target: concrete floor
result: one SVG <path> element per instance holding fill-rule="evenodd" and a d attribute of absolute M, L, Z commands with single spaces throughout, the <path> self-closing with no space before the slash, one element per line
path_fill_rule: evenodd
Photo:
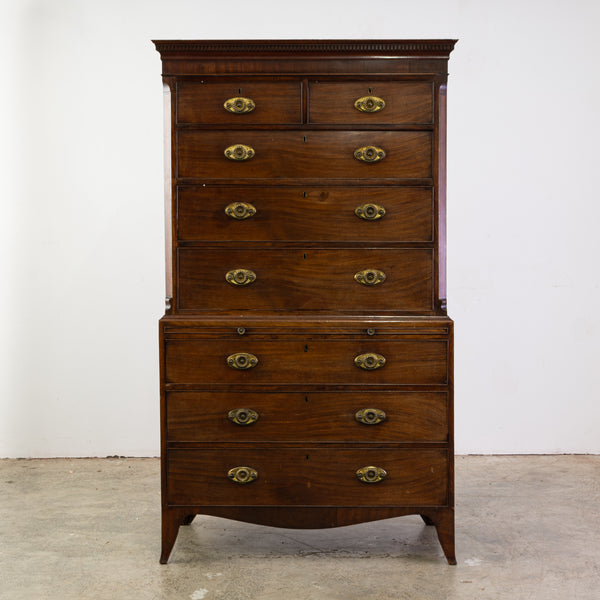
<path fill-rule="evenodd" d="M 446 565 L 433 528 L 425 527 L 419 517 L 407 517 L 337 529 L 310 531 L 276 529 L 199 516 L 190 527 L 182 528 L 169 565 L 159 565 L 159 462 L 155 459 L 65 459 L 0 461 L 0 599 L 5 600 L 171 600 L 367 600 L 410 599 L 447 600 L 491 599 L 598 600 L 600 596 L 600 456 L 457 457 L 456 472 L 457 511 L 457 567 Z"/>

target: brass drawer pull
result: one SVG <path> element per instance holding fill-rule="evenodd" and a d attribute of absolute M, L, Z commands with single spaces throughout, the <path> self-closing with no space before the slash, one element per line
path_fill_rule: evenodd
<path fill-rule="evenodd" d="M 382 410 L 374 408 L 365 408 L 360 410 L 355 413 L 355 419 L 360 423 L 367 425 L 375 425 L 381 423 L 387 419 L 386 413 Z"/>
<path fill-rule="evenodd" d="M 384 356 L 376 353 L 367 353 L 356 356 L 354 360 L 356 366 L 362 369 L 367 370 L 374 370 L 378 369 L 382 367 L 386 364 L 386 360 Z"/>
<path fill-rule="evenodd" d="M 228 471 L 228 477 L 234 482 L 240 484 L 247 484 L 252 482 L 258 478 L 258 472 L 254 469 L 247 466 L 239 466 L 233 468 Z"/>
<path fill-rule="evenodd" d="M 366 286 L 373 286 L 382 283 L 386 280 L 386 276 L 384 272 L 374 269 L 368 269 L 358 272 L 354 275 L 354 279 L 359 283 Z"/>
<path fill-rule="evenodd" d="M 228 419 L 237 425 L 244 426 L 252 425 L 254 423 L 259 419 L 259 414 L 252 409 L 244 408 L 237 408 L 229 411 L 228 415 Z"/>
<path fill-rule="evenodd" d="M 360 218 L 369 221 L 374 221 L 379 219 L 383 217 L 386 213 L 385 208 L 379 205 L 372 203 L 367 203 L 359 206 L 354 210 L 355 214 Z"/>
<path fill-rule="evenodd" d="M 356 473 L 357 478 L 362 482 L 367 483 L 377 483 L 383 480 L 387 477 L 387 472 L 382 468 L 375 466 L 366 466 L 357 470 Z"/>
<path fill-rule="evenodd" d="M 381 148 L 372 145 L 359 148 L 354 151 L 354 157 L 359 160 L 365 162 L 370 163 L 374 163 L 382 160 L 386 155 L 385 151 Z"/>
<path fill-rule="evenodd" d="M 257 211 L 255 207 L 252 204 L 244 202 L 232 202 L 226 206 L 224 210 L 227 215 L 233 219 L 242 220 L 249 218 L 255 215 Z"/>
<path fill-rule="evenodd" d="M 256 280 L 256 274 L 252 270 L 246 269 L 235 269 L 226 273 L 225 278 L 227 282 L 233 285 L 239 286 L 243 286 L 248 285 L 252 283 Z"/>
<path fill-rule="evenodd" d="M 357 99 L 354 104 L 354 107 L 361 112 L 372 113 L 378 112 L 384 109 L 386 104 L 384 100 L 378 97 L 374 96 L 366 96 Z"/>
<path fill-rule="evenodd" d="M 255 151 L 252 147 L 242 144 L 236 144 L 226 148 L 224 152 L 225 156 L 229 159 L 235 161 L 245 161 L 250 159 L 254 157 Z"/>
<path fill-rule="evenodd" d="M 257 357 L 254 354 L 242 352 L 233 354 L 227 357 L 227 365 L 232 368 L 238 370 L 247 370 L 255 367 L 259 362 Z"/>
<path fill-rule="evenodd" d="M 245 97 L 232 97 L 225 101 L 224 106 L 223 104 L 225 110 L 231 113 L 238 114 L 244 114 L 253 111 L 255 108 L 255 103 L 252 99 Z"/>

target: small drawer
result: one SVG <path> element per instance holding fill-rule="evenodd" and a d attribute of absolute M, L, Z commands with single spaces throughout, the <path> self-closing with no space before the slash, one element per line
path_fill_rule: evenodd
<path fill-rule="evenodd" d="M 385 179 L 404 178 L 427 179 L 432 177 L 432 131 L 268 131 L 246 130 L 214 131 L 180 130 L 177 136 L 178 159 L 177 166 L 179 178 L 225 179 L 291 179 L 298 178 L 351 179 L 358 185 L 366 179 Z"/>
<path fill-rule="evenodd" d="M 173 442 L 315 442 L 319 441 L 360 443 L 367 442 L 448 442 L 447 392 L 372 392 L 367 395 L 353 392 L 292 392 L 288 393 L 258 392 L 172 391 L 166 393 L 167 440 Z"/>
<path fill-rule="evenodd" d="M 325 188 L 295 187 L 237 187 L 192 186 L 177 188 L 177 227 L 178 239 L 188 241 L 350 241 L 421 241 L 433 241 L 433 192 L 431 188 L 415 187 L 354 187 L 350 188 L 330 187 Z"/>
<path fill-rule="evenodd" d="M 259 449 L 240 447 L 233 449 L 203 450 L 169 450 L 167 457 L 167 502 L 172 505 L 260 506 L 268 505 L 359 506 L 439 506 L 448 503 L 448 452 L 444 449 L 357 449 L 285 448 Z M 385 478 L 367 484 L 359 479 L 356 472 L 365 467 L 375 467 L 385 471 Z M 244 483 L 234 481 L 236 467 L 245 467 L 239 477 Z"/>
<path fill-rule="evenodd" d="M 266 310 L 359 311 L 433 311 L 433 280 L 434 254 L 431 248 L 409 249 L 309 249 L 303 250 L 180 248 L 178 252 L 178 309 L 184 311 L 201 310 L 221 310 L 262 311 Z M 249 274 L 248 278 L 243 277 L 244 272 Z"/>
<path fill-rule="evenodd" d="M 217 340 L 195 339 L 195 337 L 167 339 L 164 346 L 165 382 L 170 383 L 212 386 L 220 384 L 231 385 L 422 385 L 448 385 L 448 340 L 427 338 L 395 340 L 373 338 L 344 340 L 334 339 L 294 339 L 283 337 L 275 340 L 255 339 L 249 335 L 238 339 Z M 382 357 L 384 361 L 369 363 L 373 354 Z M 365 354 L 367 358 L 362 367 L 358 363 Z"/>
<path fill-rule="evenodd" d="M 299 82 L 276 82 L 270 83 L 252 82 L 213 83 L 194 81 L 179 81 L 177 88 L 177 123 L 182 124 L 188 123 L 209 124 L 234 124 L 242 126 L 257 124 L 297 124 L 301 122 L 301 86 Z"/>
<path fill-rule="evenodd" d="M 309 86 L 309 111 L 311 123 L 352 124 L 419 124 L 428 125 L 433 123 L 433 87 L 431 82 L 376 82 L 351 82 L 347 83 L 331 82 L 311 82 Z"/>

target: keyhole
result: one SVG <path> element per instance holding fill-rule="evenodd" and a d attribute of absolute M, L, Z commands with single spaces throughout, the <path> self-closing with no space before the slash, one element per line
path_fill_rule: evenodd
<path fill-rule="evenodd" d="M 309 397 L 305 396 L 305 402 L 308 403 L 308 398 Z"/>
<path fill-rule="evenodd" d="M 368 89 L 368 93 L 371 94 L 372 94 L 372 89 L 370 86 Z"/>
<path fill-rule="evenodd" d="M 309 460 L 309 456 L 307 453 L 306 458 L 306 460 Z"/>
<path fill-rule="evenodd" d="M 242 93 L 242 92 L 241 88 L 238 88 L 238 95 L 241 95 Z"/>
<path fill-rule="evenodd" d="M 303 137 L 303 142 L 306 142 L 307 141 L 307 137 L 305 134 Z"/>
<path fill-rule="evenodd" d="M 306 259 L 307 258 L 307 254 L 305 252 L 303 255 L 303 259 Z"/>
<path fill-rule="evenodd" d="M 303 191 L 302 194 L 303 198 L 306 198 L 307 196 L 307 195 L 306 191 Z"/>
<path fill-rule="evenodd" d="M 304 348 L 304 352 L 308 352 L 308 345 L 305 345 Z"/>

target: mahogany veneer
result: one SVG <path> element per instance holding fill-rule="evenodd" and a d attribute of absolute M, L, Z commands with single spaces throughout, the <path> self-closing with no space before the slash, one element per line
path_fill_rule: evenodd
<path fill-rule="evenodd" d="M 163 66 L 166 144 L 167 310 L 160 322 L 161 373 L 162 563 L 167 563 L 180 526 L 190 524 L 197 513 L 280 527 L 322 528 L 415 514 L 435 528 L 448 562 L 454 565 L 453 402 L 453 323 L 446 313 L 445 248 L 445 100 L 448 58 L 455 40 L 291 41 L 155 41 Z"/>

